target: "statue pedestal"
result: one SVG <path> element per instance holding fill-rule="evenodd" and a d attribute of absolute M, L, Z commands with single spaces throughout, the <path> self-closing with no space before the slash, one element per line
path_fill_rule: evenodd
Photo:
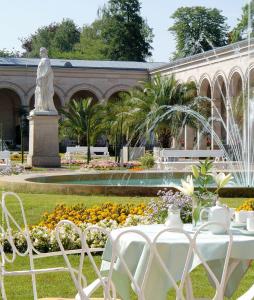
<path fill-rule="evenodd" d="M 33 114 L 28 117 L 29 123 L 29 153 L 27 159 L 28 165 L 39 167 L 60 167 L 61 163 L 59 153 L 58 127 L 59 115 L 37 115 Z"/>

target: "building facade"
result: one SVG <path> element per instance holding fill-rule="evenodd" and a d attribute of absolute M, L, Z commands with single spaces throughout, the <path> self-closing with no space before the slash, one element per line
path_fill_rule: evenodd
<path fill-rule="evenodd" d="M 54 85 L 55 89 L 54 102 L 57 109 L 61 108 L 72 99 L 79 99 L 91 96 L 97 101 L 108 100 L 123 91 L 127 91 L 156 75 L 169 76 L 173 74 L 179 82 L 193 81 L 196 85 L 199 95 L 208 97 L 212 99 L 211 108 L 211 114 L 220 113 L 226 126 L 222 126 L 220 122 L 214 125 L 214 129 L 220 138 L 227 142 L 227 127 L 229 123 L 230 106 L 235 99 L 247 92 L 248 88 L 254 82 L 254 59 L 250 43 L 244 41 L 230 45 L 170 63 L 150 63 L 128 62 L 94 61 L 61 60 L 51 59 L 51 63 L 54 71 Z M 18 140 L 21 110 L 33 110 L 36 72 L 39 59 L 11 58 L 0 58 L 0 123 L 4 139 L 14 144 L 19 144 Z M 190 128 L 185 128 L 184 147 L 190 150 L 193 146 L 193 142 L 196 138 L 200 149 L 207 147 L 206 141 L 203 137 L 199 139 L 199 133 Z M 213 140 L 211 147 L 214 147 Z"/>

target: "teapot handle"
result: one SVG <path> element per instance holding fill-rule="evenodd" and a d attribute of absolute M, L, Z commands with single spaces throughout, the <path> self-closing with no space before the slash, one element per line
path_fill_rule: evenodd
<path fill-rule="evenodd" d="M 203 219 L 202 221 L 203 215 L 205 212 L 209 214 L 209 210 L 211 209 L 207 208 L 203 208 L 202 210 L 201 208 L 199 219 L 202 223 Z"/>

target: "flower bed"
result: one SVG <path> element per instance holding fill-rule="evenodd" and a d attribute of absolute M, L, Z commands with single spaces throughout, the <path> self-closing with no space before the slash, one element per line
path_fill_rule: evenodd
<path fill-rule="evenodd" d="M 86 162 L 85 161 L 84 159 L 72 159 L 68 160 L 66 159 L 62 159 L 61 162 L 61 164 L 66 165 L 82 165 Z"/>
<path fill-rule="evenodd" d="M 86 169 L 106 170 L 106 169 L 110 170 L 115 169 L 120 167 L 120 163 L 119 165 L 117 162 L 109 160 L 98 160 L 94 159 L 96 160 L 91 160 L 89 164 L 83 164 L 81 167 L 81 168 Z"/>
<path fill-rule="evenodd" d="M 59 221 L 64 220 L 69 220 L 76 224 L 83 230 L 92 225 L 94 225 L 111 230 L 122 227 L 144 224 L 163 223 L 167 216 L 167 212 L 169 205 L 174 204 L 178 206 L 181 210 L 181 217 L 184 222 L 190 221 L 191 215 L 191 202 L 190 198 L 179 193 L 174 193 L 171 191 L 160 191 L 158 199 L 151 199 L 147 206 L 143 203 L 137 205 L 131 204 L 117 204 L 110 202 L 105 203 L 101 205 L 97 205 L 91 208 L 87 208 L 82 205 L 77 205 L 70 207 L 63 205 L 59 205 L 55 207 L 54 211 L 44 213 L 42 220 L 38 225 L 30 226 L 30 236 L 34 246 L 38 250 L 42 252 L 59 251 L 56 235 L 55 228 Z M 60 230 L 60 234 L 64 247 L 70 250 L 80 248 L 80 239 L 71 229 L 70 225 L 63 225 Z M 106 237 L 100 233 L 92 232 L 87 237 L 88 245 L 95 248 L 103 248 L 105 245 Z M 27 245 L 23 232 L 13 232 L 15 246 L 22 252 L 26 251 Z M 5 238 L 2 242 L 6 251 L 11 251 L 10 244 Z"/>
<path fill-rule="evenodd" d="M 116 222 L 118 224 L 122 225 L 126 222 L 128 215 L 138 215 L 142 216 L 145 212 L 145 204 L 140 204 L 136 206 L 132 204 L 116 204 L 111 202 L 107 202 L 102 204 L 101 206 L 97 205 L 91 208 L 87 208 L 81 205 L 77 205 L 70 207 L 63 205 L 59 205 L 50 213 L 46 212 L 43 216 L 43 220 L 38 225 L 50 229 L 54 229 L 60 220 L 69 220 L 73 222 L 78 225 L 85 223 L 96 224 L 102 220 L 107 222 L 111 220 Z"/>
<path fill-rule="evenodd" d="M 0 169 L 0 176 L 4 176 L 17 175 L 23 173 L 25 171 L 25 167 L 22 165 L 9 165 L 7 166 L 6 166 L 2 169 Z"/>
<path fill-rule="evenodd" d="M 244 203 L 235 210 L 237 211 L 254 211 L 254 199 L 250 199 L 245 201 L 244 202 Z"/>

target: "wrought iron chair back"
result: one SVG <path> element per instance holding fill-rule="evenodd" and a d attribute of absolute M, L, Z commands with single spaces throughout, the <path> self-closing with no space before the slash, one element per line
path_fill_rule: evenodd
<path fill-rule="evenodd" d="M 70 274 L 74 284 L 78 293 L 75 298 L 75 300 L 89 300 L 91 295 L 100 287 L 102 287 L 105 300 L 116 300 L 116 292 L 115 288 L 111 279 L 113 271 L 114 261 L 111 259 L 109 271 L 107 272 L 107 276 L 103 276 L 94 259 L 93 253 L 94 249 L 89 246 L 87 240 L 87 235 L 96 233 L 105 236 L 110 240 L 110 235 L 108 231 L 103 228 L 96 226 L 91 226 L 87 228 L 83 231 L 76 225 L 72 222 L 67 220 L 63 220 L 58 223 L 56 230 L 56 237 L 65 262 Z M 61 230 L 62 226 L 70 226 L 71 230 L 77 235 L 79 240 L 81 244 L 81 248 L 78 268 L 73 266 L 69 258 L 69 251 L 66 251 L 61 238 Z M 90 285 L 87 285 L 87 281 L 85 276 L 83 272 L 85 256 L 89 259 L 91 265 L 97 277 Z"/>

